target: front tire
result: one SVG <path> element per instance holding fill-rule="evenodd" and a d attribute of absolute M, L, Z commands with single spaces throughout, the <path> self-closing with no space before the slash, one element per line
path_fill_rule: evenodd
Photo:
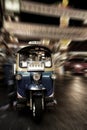
<path fill-rule="evenodd" d="M 33 115 L 34 120 L 38 122 L 39 121 L 41 121 L 42 115 L 42 98 L 40 97 L 35 97 L 33 101 L 32 113 Z"/>

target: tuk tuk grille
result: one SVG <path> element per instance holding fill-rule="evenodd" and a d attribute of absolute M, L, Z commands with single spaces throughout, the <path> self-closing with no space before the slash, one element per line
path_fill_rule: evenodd
<path fill-rule="evenodd" d="M 33 63 L 28 63 L 28 71 L 44 71 L 44 63 L 40 62 L 31 62 Z"/>

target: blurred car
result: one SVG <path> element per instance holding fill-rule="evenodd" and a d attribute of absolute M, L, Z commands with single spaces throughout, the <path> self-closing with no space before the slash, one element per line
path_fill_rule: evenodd
<path fill-rule="evenodd" d="M 85 60 L 84 58 L 83 70 L 83 74 L 86 78 L 87 76 L 87 57 Z"/>
<path fill-rule="evenodd" d="M 86 75 L 87 71 L 87 58 L 79 57 L 73 57 L 75 58 L 68 59 L 64 64 L 64 72 L 67 72 L 68 71 L 72 73 L 73 74 L 77 73 L 78 74 L 82 74 Z"/>

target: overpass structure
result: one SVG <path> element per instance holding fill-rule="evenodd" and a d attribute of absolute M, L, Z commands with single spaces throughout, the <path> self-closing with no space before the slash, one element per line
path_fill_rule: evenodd
<path fill-rule="evenodd" d="M 10 35 L 15 36 L 22 39 L 43 39 L 56 40 L 56 41 L 60 40 L 60 42 L 56 42 L 56 44 L 68 45 L 69 42 L 70 44 L 70 40 L 79 41 L 87 40 L 87 27 L 69 27 L 68 24 L 70 19 L 80 20 L 85 21 L 87 20 L 87 11 L 85 10 L 80 10 L 74 9 L 67 7 L 60 7 L 56 5 L 51 5 L 43 4 L 35 2 L 28 1 L 22 0 L 21 0 L 18 6 L 17 5 L 18 10 L 17 11 L 19 14 L 20 16 L 20 12 L 28 13 L 33 14 L 44 16 L 50 17 L 49 16 L 53 17 L 60 18 L 60 26 L 47 25 L 26 23 L 22 23 L 22 21 L 12 22 L 14 21 L 8 21 L 4 19 L 3 27 L 5 31 L 9 33 Z M 5 13 L 10 12 L 12 11 L 8 9 L 10 8 L 11 9 L 14 5 L 12 2 L 11 6 L 12 4 L 11 8 L 7 6 L 8 8 Z M 20 0 L 14 0 L 14 2 L 18 1 Z M 67 41 L 67 42 L 64 41 L 68 40 Z M 13 14 L 14 10 L 12 13 Z M 14 7 L 13 9 L 15 9 Z M 8 6 L 8 3 L 7 4 Z"/>
<path fill-rule="evenodd" d="M 24 12 L 37 14 L 42 15 L 50 16 L 55 17 L 61 17 L 62 16 L 71 18 L 76 19 L 86 20 L 87 18 L 87 11 L 86 10 L 82 10 L 72 9 L 68 7 L 64 8 L 63 7 L 59 7 L 56 5 L 50 5 L 42 4 L 34 2 L 25 1 L 21 1 L 21 3 L 20 10 Z"/>
<path fill-rule="evenodd" d="M 53 17 L 57 17 L 61 19 L 61 17 L 64 18 L 60 21 L 60 27 L 56 26 L 50 25 L 52 26 L 46 25 L 35 24 L 25 23 L 20 22 L 22 21 L 16 22 L 11 22 L 4 20 L 4 22 L 3 26 L 6 31 L 13 35 L 18 36 L 22 38 L 40 38 L 38 39 L 44 38 L 57 40 L 64 39 L 79 40 L 83 40 L 87 39 L 87 27 L 83 28 L 77 27 L 79 28 L 72 27 L 68 27 L 69 19 L 73 19 L 86 21 L 87 19 L 87 11 L 85 10 L 79 10 L 73 9 L 66 7 L 59 7 L 56 5 L 51 5 L 43 4 L 35 2 L 25 1 L 26 0 L 21 0 L 20 3 L 17 3 L 18 4 L 21 6 L 17 5 L 17 9 L 18 7 L 21 8 L 16 11 L 20 11 L 19 10 L 22 12 L 41 15 L 43 16 L 44 15 L 49 17 L 49 16 Z M 12 11 L 8 9 L 11 9 L 12 7 L 9 7 L 7 2 L 7 6 L 6 13 L 9 11 L 10 12 Z M 20 0 L 17 0 L 10 4 L 10 6 L 12 5 L 13 7 L 17 4 L 14 2 L 18 1 Z M 63 24 L 61 24 L 62 21 Z M 14 9 L 16 9 L 15 7 Z"/>
<path fill-rule="evenodd" d="M 32 38 L 45 39 L 45 38 L 47 39 L 54 40 L 65 39 L 80 40 L 87 40 L 87 28 L 82 27 L 84 28 L 77 27 L 79 28 L 70 27 L 72 28 L 68 27 L 62 28 L 60 27 L 44 25 L 40 24 L 42 25 L 38 24 L 32 24 L 28 23 L 28 24 L 20 22 L 10 22 L 4 21 L 4 29 L 7 31 L 5 32 L 9 32 L 9 34 L 11 34 L 15 36 L 19 37 L 23 39 L 28 39 Z"/>

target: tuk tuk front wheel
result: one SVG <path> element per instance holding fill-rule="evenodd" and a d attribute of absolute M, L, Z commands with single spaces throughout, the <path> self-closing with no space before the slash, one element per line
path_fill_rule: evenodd
<path fill-rule="evenodd" d="M 35 97 L 33 101 L 32 110 L 32 112 L 34 120 L 39 121 L 41 121 L 42 115 L 42 98 L 40 97 Z"/>

